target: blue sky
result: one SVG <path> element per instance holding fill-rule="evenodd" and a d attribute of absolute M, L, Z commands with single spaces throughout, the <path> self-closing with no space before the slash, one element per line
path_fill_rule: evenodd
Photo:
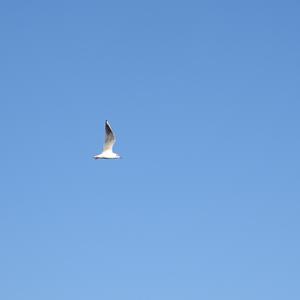
<path fill-rule="evenodd" d="M 8 300 L 60 300 L 64 299 L 147 300 L 185 299 L 260 300 L 299 299 L 300 262 L 299 219 L 300 208 L 299 71 L 300 67 L 299 14 L 299 1 L 67 1 L 7 1 L 0 4 L 1 155 L 0 226 L 0 298 Z M 118 139 L 115 150 L 125 159 L 113 161 L 95 161 L 91 158 L 102 148 L 104 119 L 110 120 Z"/>

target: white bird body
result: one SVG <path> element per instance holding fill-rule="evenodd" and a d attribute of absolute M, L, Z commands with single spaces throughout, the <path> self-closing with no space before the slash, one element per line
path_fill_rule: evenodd
<path fill-rule="evenodd" d="M 116 153 L 113 152 L 113 147 L 116 141 L 116 139 L 112 129 L 110 125 L 106 119 L 105 126 L 105 140 L 102 153 L 99 154 L 94 156 L 95 159 L 116 159 L 120 158 L 120 155 Z"/>
<path fill-rule="evenodd" d="M 95 159 L 116 159 L 121 157 L 117 154 L 113 152 L 105 151 L 107 152 L 101 152 L 103 153 L 94 156 Z"/>

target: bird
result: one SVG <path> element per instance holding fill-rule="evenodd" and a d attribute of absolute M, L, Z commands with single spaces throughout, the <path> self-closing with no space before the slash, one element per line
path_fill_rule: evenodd
<path fill-rule="evenodd" d="M 115 135 L 107 119 L 105 122 L 105 140 L 102 153 L 99 154 L 94 156 L 94 159 L 118 159 L 122 157 L 118 154 L 113 152 L 113 147 L 116 141 Z"/>

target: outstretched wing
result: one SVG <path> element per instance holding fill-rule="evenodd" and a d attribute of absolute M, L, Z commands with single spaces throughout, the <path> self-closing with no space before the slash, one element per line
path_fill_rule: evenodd
<path fill-rule="evenodd" d="M 112 129 L 110 125 L 106 119 L 105 126 L 105 144 L 104 142 L 103 152 L 110 151 L 108 152 L 112 152 L 113 146 L 115 143 L 116 139 Z"/>

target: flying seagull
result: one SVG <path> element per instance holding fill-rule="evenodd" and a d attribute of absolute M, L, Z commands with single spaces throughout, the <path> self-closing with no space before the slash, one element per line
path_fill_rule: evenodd
<path fill-rule="evenodd" d="M 112 129 L 110 125 L 106 119 L 105 124 L 105 140 L 102 153 L 99 154 L 94 156 L 95 159 L 116 159 L 120 158 L 120 155 L 116 153 L 113 152 L 113 147 L 116 141 L 116 139 Z"/>

